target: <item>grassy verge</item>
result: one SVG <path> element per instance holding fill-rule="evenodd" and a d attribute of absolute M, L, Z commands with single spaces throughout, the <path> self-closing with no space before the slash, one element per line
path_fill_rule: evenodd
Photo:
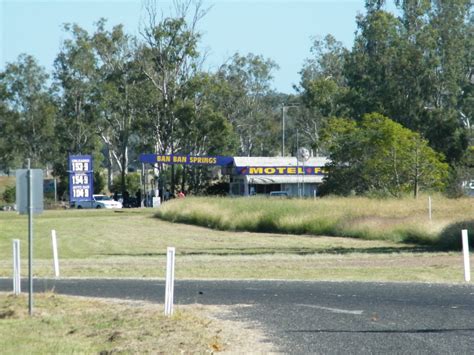
<path fill-rule="evenodd" d="M 61 277 L 130 277 L 163 278 L 165 274 L 165 255 L 167 246 L 175 246 L 177 251 L 176 277 L 180 279 L 204 279 L 214 278 L 237 279 L 295 279 L 318 280 L 463 282 L 461 253 L 453 252 L 436 252 L 429 247 L 383 240 L 366 240 L 353 238 L 319 237 L 300 235 L 223 231 L 163 221 L 153 217 L 157 210 L 141 209 L 117 212 L 102 210 L 81 210 L 47 211 L 34 219 L 34 251 L 33 274 L 38 277 L 53 277 L 53 268 L 50 231 L 55 228 L 58 237 Z M 27 277 L 27 218 L 12 212 L 1 212 L 0 217 L 0 276 L 12 277 L 12 239 L 21 239 L 22 276 Z"/>
<path fill-rule="evenodd" d="M 260 197 L 235 199 L 223 198 L 193 198 L 171 201 L 159 209 L 157 216 L 167 221 L 187 223 L 223 230 L 243 231 L 307 235 L 319 235 L 349 237 L 371 240 L 384 240 L 396 242 L 406 242 L 448 249 L 459 249 L 460 227 L 470 229 L 474 245 L 474 224 L 473 220 L 474 202 L 472 198 L 456 199 L 448 199 L 441 196 L 434 196 L 433 201 L 432 220 L 429 219 L 428 198 L 423 197 L 416 200 L 411 198 L 379 200 L 364 198 L 328 198 L 313 200 L 258 198 Z"/>
<path fill-rule="evenodd" d="M 246 339 L 233 335 L 233 330 L 237 329 L 248 336 L 252 333 L 240 323 L 220 320 L 209 315 L 224 311 L 215 307 L 187 306 L 179 307 L 172 317 L 164 317 L 162 305 L 141 302 L 101 300 L 62 296 L 54 294 L 36 294 L 34 313 L 32 317 L 28 316 L 27 296 L 17 297 L 0 292 L 0 349 L 7 354 L 19 353 L 27 354 L 92 353 L 110 353 L 114 352 L 131 353 L 199 353 L 245 349 L 251 350 L 251 346 L 262 346 L 262 350 L 266 350 L 254 335 Z"/>

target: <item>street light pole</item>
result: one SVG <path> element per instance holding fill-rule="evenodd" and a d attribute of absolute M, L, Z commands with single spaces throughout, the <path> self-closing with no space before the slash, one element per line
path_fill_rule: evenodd
<path fill-rule="evenodd" d="M 282 106 L 282 157 L 286 156 L 285 155 L 285 117 L 286 109 L 289 107 L 285 106 Z"/>

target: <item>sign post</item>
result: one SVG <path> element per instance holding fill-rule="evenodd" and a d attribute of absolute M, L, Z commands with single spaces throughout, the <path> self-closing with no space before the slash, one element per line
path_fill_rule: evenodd
<path fill-rule="evenodd" d="M 28 214 L 28 238 L 29 248 L 28 257 L 29 275 L 28 279 L 29 289 L 29 314 L 32 315 L 33 309 L 33 275 L 32 270 L 33 248 L 33 214 L 38 214 L 43 212 L 43 171 L 39 169 L 31 169 L 30 164 L 30 159 L 28 159 L 28 169 L 18 169 L 16 173 L 16 192 L 17 190 L 16 201 L 17 207 L 20 214 Z"/>

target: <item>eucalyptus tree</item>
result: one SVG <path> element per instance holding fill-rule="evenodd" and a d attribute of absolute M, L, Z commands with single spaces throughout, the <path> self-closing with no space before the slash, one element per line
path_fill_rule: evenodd
<path fill-rule="evenodd" d="M 301 71 L 301 81 L 298 90 L 301 94 L 301 100 L 302 106 L 297 112 L 296 121 L 295 125 L 301 134 L 302 144 L 307 144 L 317 151 L 323 150 L 320 140 L 320 130 L 322 130 L 330 117 L 346 115 L 348 110 L 344 102 L 348 91 L 344 69 L 345 62 L 348 51 L 344 46 L 331 35 L 327 35 L 324 39 L 314 38 L 311 50 L 311 57 L 306 60 Z"/>
<path fill-rule="evenodd" d="M 98 76 L 97 69 L 97 60 L 94 54 L 91 37 L 86 31 L 76 24 L 65 24 L 64 29 L 71 37 L 62 42 L 62 47 L 54 63 L 54 75 L 57 99 L 59 109 L 55 131 L 59 146 L 59 155 L 55 169 L 62 174 L 66 173 L 65 163 L 68 154 L 86 154 L 95 153 L 96 162 L 101 159 L 99 154 L 100 144 L 97 133 L 97 128 L 99 115 L 97 102 L 95 98 Z"/>
<path fill-rule="evenodd" d="M 249 156 L 266 151 L 276 151 L 268 146 L 272 141 L 278 126 L 274 109 L 267 98 L 274 94 L 271 84 L 273 78 L 272 72 L 278 68 L 276 63 L 259 55 L 250 54 L 243 56 L 236 53 L 228 62 L 219 68 L 217 75 L 227 83 L 225 92 L 226 98 L 222 105 L 223 112 L 232 124 L 239 139 L 239 154 Z"/>
<path fill-rule="evenodd" d="M 106 21 L 102 19 L 97 23 L 97 27 L 91 38 L 91 42 L 96 59 L 96 82 L 94 98 L 99 108 L 99 116 L 97 122 L 97 132 L 107 149 L 107 162 L 109 174 L 109 189 L 113 179 L 114 166 L 118 168 L 121 178 L 122 193 L 125 191 L 125 176 L 128 172 L 130 147 L 134 126 L 137 120 L 139 101 L 141 93 L 141 86 L 145 80 L 141 72 L 136 55 L 135 39 L 124 32 L 122 24 L 115 26 L 109 31 L 105 29 Z"/>
<path fill-rule="evenodd" d="M 473 59 L 473 42 L 474 26 L 472 20 L 472 2 L 468 0 L 453 0 L 448 2 L 436 0 L 432 2 L 432 7 L 430 15 L 430 26 L 437 44 L 436 49 L 432 54 L 435 59 L 436 63 L 432 70 L 434 86 L 433 94 L 429 103 L 429 130 L 427 134 L 433 146 L 444 152 L 450 160 L 456 162 L 462 157 L 468 144 L 465 117 L 465 112 L 472 113 L 472 108 L 469 104 L 473 99 L 472 81 Z M 440 134 L 441 130 L 445 134 Z"/>
<path fill-rule="evenodd" d="M 48 76 L 44 69 L 37 62 L 35 58 L 29 55 L 23 54 L 18 57 L 16 62 L 7 64 L 5 69 L 0 75 L 1 97 L 1 107 L 2 111 L 0 122 L 2 130 L 0 130 L 2 155 L 6 166 L 14 160 L 24 163 L 28 157 L 33 166 L 44 166 L 51 162 L 54 156 L 55 144 L 54 132 L 55 116 L 55 106 L 53 102 L 51 93 L 47 85 Z"/>
<path fill-rule="evenodd" d="M 5 83 L 1 79 L 0 82 L 0 170 L 4 171 L 8 173 L 9 171 L 17 166 L 20 166 L 21 160 L 18 155 L 14 139 L 16 132 L 15 125 L 19 120 L 19 114 L 7 106 L 7 99 L 9 95 L 7 92 Z M 4 75 L 0 73 L 0 78 Z"/>
<path fill-rule="evenodd" d="M 150 119 L 142 124 L 142 131 L 146 132 L 153 145 L 154 152 L 158 154 L 174 154 L 179 143 L 177 140 L 176 129 L 179 123 L 176 113 L 177 106 L 184 97 L 186 84 L 199 71 L 200 59 L 198 48 L 198 42 L 200 38 L 197 28 L 199 20 L 204 16 L 206 11 L 202 9 L 201 2 L 188 0 L 180 2 L 175 2 L 175 15 L 168 17 L 158 15 L 156 5 L 149 2 L 146 7 L 148 20 L 142 30 L 142 41 L 139 51 L 142 72 L 148 79 L 154 90 L 153 104 L 156 109 Z M 172 171 L 172 190 L 174 187 L 174 175 Z"/>
<path fill-rule="evenodd" d="M 387 115 L 411 129 L 419 132 L 429 140 L 431 146 L 445 154 L 449 162 L 455 163 L 461 159 L 467 146 L 466 132 L 460 119 L 468 82 L 469 73 L 472 67 L 472 47 L 468 47 L 472 40 L 472 22 L 468 21 L 471 6 L 469 0 L 439 1 L 407 0 L 396 1 L 402 16 L 397 17 L 383 10 L 384 1 L 366 1 L 367 15 L 358 17 L 358 30 L 353 48 L 346 62 L 345 71 L 350 89 L 349 99 L 355 118 L 369 112 L 379 112 Z"/>
<path fill-rule="evenodd" d="M 201 73 L 188 82 L 186 89 L 186 99 L 181 101 L 177 108 L 176 114 L 180 123 L 176 131 L 179 143 L 178 151 L 186 154 L 197 155 L 231 155 L 235 153 L 237 140 L 231 124 L 222 111 L 219 105 L 223 84 L 221 80 L 217 75 L 208 73 Z M 187 183 L 191 192 L 201 192 L 208 187 L 211 180 L 209 167 L 184 166 L 181 182 L 181 190 L 184 190 Z"/>

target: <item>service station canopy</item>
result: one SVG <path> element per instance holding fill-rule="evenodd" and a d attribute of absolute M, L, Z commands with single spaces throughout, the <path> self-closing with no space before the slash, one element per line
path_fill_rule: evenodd
<path fill-rule="evenodd" d="M 166 164 L 198 165 L 211 166 L 235 167 L 235 174 L 240 175 L 325 175 L 327 172 L 324 166 L 313 166 L 309 165 L 297 166 L 261 166 L 257 165 L 253 166 L 235 166 L 234 157 L 222 156 L 205 156 L 183 155 L 168 155 L 146 154 L 141 154 L 139 158 L 142 163 L 155 164 L 159 163 Z"/>

